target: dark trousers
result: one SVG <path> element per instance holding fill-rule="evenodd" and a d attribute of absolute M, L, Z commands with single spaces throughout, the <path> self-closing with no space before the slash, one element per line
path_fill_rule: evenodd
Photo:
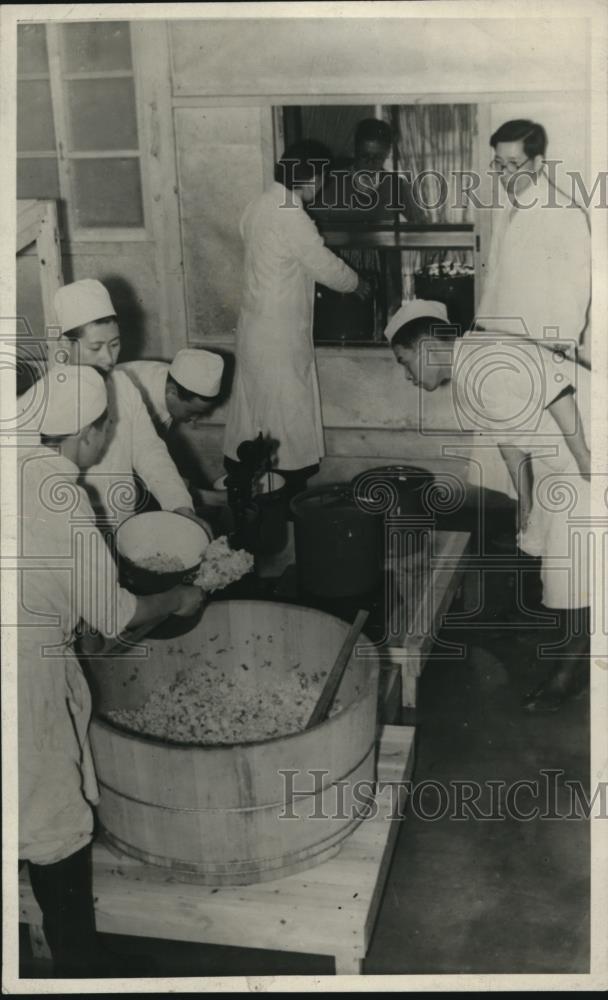
<path fill-rule="evenodd" d="M 132 956 L 113 952 L 106 947 L 101 936 L 96 931 L 93 893 L 91 844 L 56 863 L 45 865 L 28 862 L 30 881 L 34 896 L 42 912 L 44 933 L 52 955 L 54 975 L 58 978 L 83 978 L 153 976 L 158 972 L 153 956 Z"/>
<path fill-rule="evenodd" d="M 55 975 L 59 978 L 70 978 L 103 975 L 100 960 L 100 950 L 96 933 L 92 887 L 91 850 L 90 845 L 56 863 L 44 865 L 27 862 L 33 894 L 42 912 L 44 933 L 51 952 Z"/>
<path fill-rule="evenodd" d="M 583 690 L 589 682 L 590 650 L 590 607 L 571 609 L 547 609 L 559 615 L 558 634 L 557 641 L 547 652 L 551 659 L 547 675 L 544 682 L 545 690 L 560 695 L 573 695 Z"/>
<path fill-rule="evenodd" d="M 559 638 L 555 648 L 555 659 L 557 664 L 575 661 L 588 658 L 590 651 L 590 607 L 569 609 L 547 609 L 559 615 Z"/>

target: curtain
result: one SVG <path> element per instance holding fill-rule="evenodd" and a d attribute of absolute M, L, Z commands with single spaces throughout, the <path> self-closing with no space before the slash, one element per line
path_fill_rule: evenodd
<path fill-rule="evenodd" d="M 455 175 L 455 171 L 472 170 L 474 166 L 474 140 L 476 128 L 476 106 L 468 104 L 441 104 L 437 105 L 404 105 L 383 109 L 384 118 L 391 123 L 396 134 L 398 169 L 410 172 L 413 180 L 424 171 L 438 171 L 447 183 L 448 196 L 439 207 L 431 207 L 439 200 L 440 188 L 436 179 L 430 176 L 422 179 L 416 197 L 421 204 L 419 210 L 421 219 L 430 223 L 468 223 L 473 221 L 472 206 L 459 207 L 461 179 Z M 431 263 L 449 260 L 473 266 L 473 258 L 470 251 L 403 251 L 402 256 L 403 288 L 405 300 L 414 297 L 414 271 Z"/>

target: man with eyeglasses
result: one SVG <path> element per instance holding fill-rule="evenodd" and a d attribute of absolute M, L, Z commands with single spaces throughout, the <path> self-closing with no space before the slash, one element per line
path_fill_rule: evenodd
<path fill-rule="evenodd" d="M 567 356 L 579 361 L 588 359 L 589 333 L 586 329 L 590 299 L 590 232 L 585 212 L 554 184 L 543 167 L 548 135 L 542 125 L 526 119 L 505 122 L 491 136 L 490 143 L 494 153 L 490 168 L 499 174 L 505 198 L 494 214 L 488 263 L 475 325 L 475 329 L 526 336 L 548 343 L 544 328 L 551 328 L 550 340 L 555 340 Z M 513 489 L 500 455 L 484 450 L 472 455 L 481 467 L 482 486 L 514 497 Z"/>
<path fill-rule="evenodd" d="M 542 125 L 524 119 L 507 121 L 495 131 L 490 141 L 494 154 L 490 167 L 499 174 L 507 198 L 496 213 L 484 286 L 477 316 L 478 327 L 542 339 L 544 327 L 555 329 L 555 339 L 571 343 L 563 345 L 568 350 L 572 342 L 581 345 L 586 325 L 590 293 L 590 234 L 585 212 L 552 182 L 543 166 L 547 143 L 547 135 Z"/>

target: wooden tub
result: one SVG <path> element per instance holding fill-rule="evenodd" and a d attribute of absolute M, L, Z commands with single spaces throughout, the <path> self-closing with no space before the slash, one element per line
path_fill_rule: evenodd
<path fill-rule="evenodd" d="M 185 663 L 202 652 L 212 664 L 221 659 L 222 670 L 257 692 L 261 685 L 271 693 L 274 683 L 290 669 L 320 675 L 330 669 L 349 626 L 333 616 L 311 609 L 263 601 L 226 601 L 209 604 L 196 628 L 179 638 L 146 640 L 148 655 L 144 659 L 121 655 L 88 662 L 96 712 L 89 731 L 100 788 L 99 820 L 110 846 L 145 862 L 172 870 L 176 876 L 210 885 L 247 884 L 285 876 L 330 858 L 365 815 L 365 803 L 374 791 L 378 659 L 364 637 L 366 656 L 353 656 L 337 694 L 343 709 L 313 729 L 259 742 L 218 746 L 181 746 L 129 733 L 99 716 L 112 709 L 138 708 L 157 685 L 173 680 Z"/>

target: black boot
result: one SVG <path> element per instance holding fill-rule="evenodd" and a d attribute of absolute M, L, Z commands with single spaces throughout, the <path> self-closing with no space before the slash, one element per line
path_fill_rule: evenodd
<path fill-rule="evenodd" d="M 526 696 L 522 703 L 524 710 L 532 714 L 551 713 L 559 710 L 564 703 L 582 693 L 588 684 L 589 676 L 589 662 L 578 662 L 574 661 L 558 666 L 545 681 Z"/>
<path fill-rule="evenodd" d="M 589 684 L 589 608 L 563 610 L 560 614 L 566 633 L 566 641 L 563 647 L 562 658 L 555 661 L 548 675 L 542 683 L 524 698 L 522 706 L 527 713 L 545 714 L 557 711 L 567 701 L 583 692 Z"/>
<path fill-rule="evenodd" d="M 157 965 L 153 958 L 146 956 L 141 957 L 114 953 L 106 948 L 100 935 L 96 933 L 92 884 L 91 847 L 89 845 L 64 860 L 47 866 L 28 863 L 32 889 L 43 915 L 43 930 L 53 958 L 54 973 L 57 978 L 142 977 L 158 975 Z"/>
<path fill-rule="evenodd" d="M 29 863 L 29 873 L 33 893 L 42 911 L 44 932 L 52 955 L 55 975 L 61 978 L 86 977 L 104 975 L 101 965 L 102 957 L 95 928 L 91 867 L 91 849 L 87 846 L 69 857 L 53 864 L 43 865 Z"/>

